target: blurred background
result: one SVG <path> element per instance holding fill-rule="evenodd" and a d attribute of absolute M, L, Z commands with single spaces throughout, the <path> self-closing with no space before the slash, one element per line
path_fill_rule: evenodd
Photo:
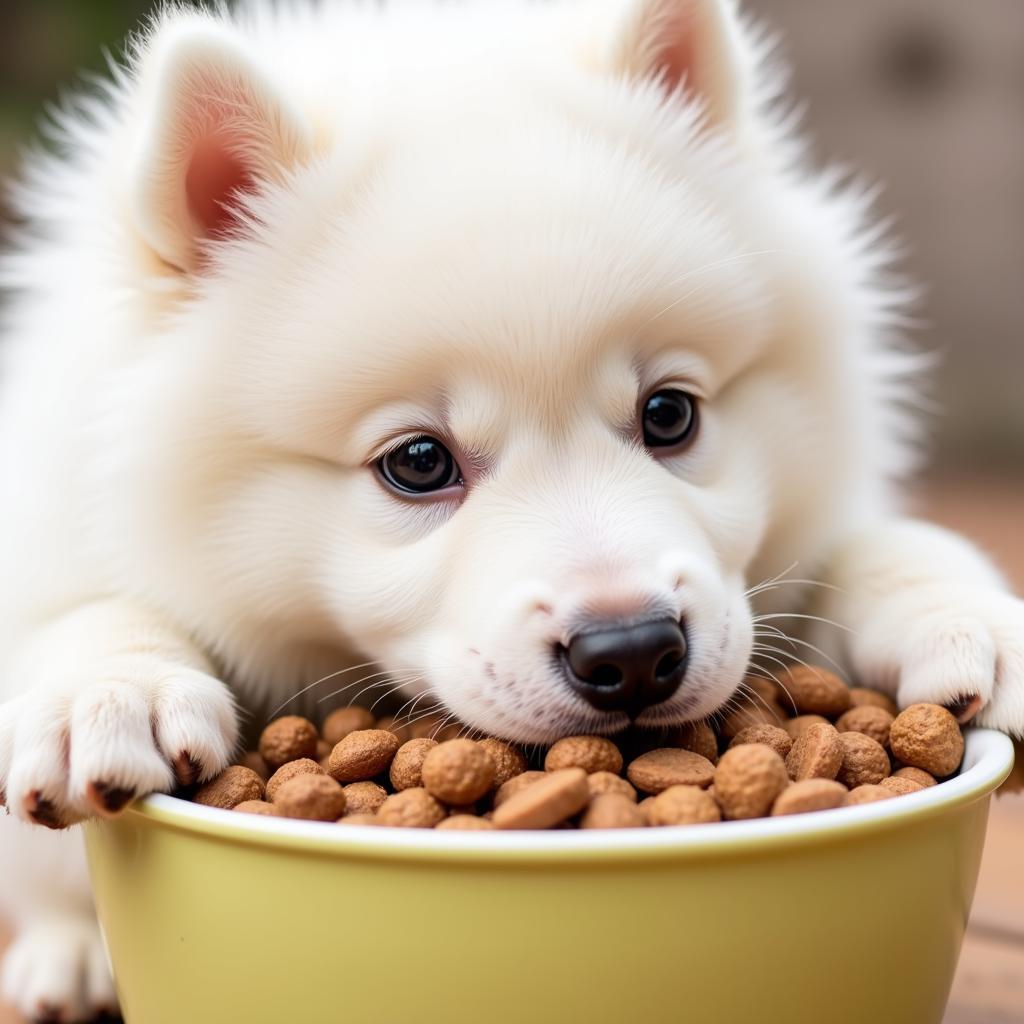
<path fill-rule="evenodd" d="M 807 124 L 821 159 L 842 162 L 885 185 L 880 210 L 893 216 L 908 247 L 907 269 L 926 289 L 921 309 L 924 325 L 916 340 L 942 357 L 934 395 L 941 417 L 936 417 L 934 455 L 938 466 L 984 468 L 1024 475 L 1024 403 L 1018 394 L 1024 377 L 1024 2 L 1020 0 L 813 0 L 746 0 L 746 8 L 779 30 L 794 71 L 792 94 L 808 103 Z M 41 104 L 57 97 L 81 69 L 102 70 L 102 47 L 117 52 L 125 35 L 153 5 L 145 0 L 0 0 L 0 175 L 14 166 L 20 145 L 32 138 Z"/>
<path fill-rule="evenodd" d="M 885 185 L 879 211 L 892 216 L 907 247 L 906 271 L 925 287 L 917 343 L 942 357 L 934 388 L 933 468 L 917 487 L 915 505 L 923 513 L 971 536 L 994 554 L 1019 590 L 1024 592 L 1024 348 L 1024 0 L 745 0 L 745 7 L 779 31 L 793 72 L 792 95 L 807 103 L 806 123 L 820 161 L 838 161 Z M 153 5 L 145 0 L 0 0 L 0 177 L 15 166 L 20 146 L 34 138 L 39 109 L 74 81 L 78 70 L 102 70 L 104 46 L 116 54 L 125 35 Z M 1024 890 L 1018 866 L 1024 843 L 1024 798 L 1003 798 L 995 804 L 977 897 L 946 1024 L 1024 1023 Z M 0 236 L 9 215 L 0 200 Z M 0 1007 L 0 1024 L 11 1020 Z"/>

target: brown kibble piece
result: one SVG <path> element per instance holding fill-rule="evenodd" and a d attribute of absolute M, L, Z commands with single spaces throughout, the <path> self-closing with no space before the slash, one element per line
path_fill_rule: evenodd
<path fill-rule="evenodd" d="M 401 791 L 388 797 L 377 812 L 376 819 L 378 825 L 413 828 L 433 828 L 448 816 L 443 805 L 422 787 L 418 787 Z"/>
<path fill-rule="evenodd" d="M 502 784 L 494 794 L 493 807 L 498 808 L 503 803 L 527 787 L 545 778 L 547 773 L 535 770 L 528 770 Z"/>
<path fill-rule="evenodd" d="M 798 714 L 817 714 L 833 717 L 841 714 L 849 708 L 851 701 L 849 688 L 838 676 L 820 667 L 799 665 L 792 667 L 780 676 L 781 702 L 786 707 L 792 705 Z"/>
<path fill-rule="evenodd" d="M 445 723 L 445 718 L 438 714 L 430 714 L 412 723 L 409 727 L 410 738 L 431 738 L 440 743 L 460 737 L 463 727 L 457 722 Z"/>
<path fill-rule="evenodd" d="M 834 780 L 815 778 L 810 778 L 793 783 L 781 792 L 772 806 L 771 811 L 772 816 L 781 816 L 813 812 L 835 808 L 843 805 L 848 792 L 845 786 Z"/>
<path fill-rule="evenodd" d="M 286 817 L 322 821 L 335 821 L 346 811 L 346 798 L 342 787 L 326 774 L 299 774 L 284 783 L 277 790 L 274 805 L 279 814 Z"/>
<path fill-rule="evenodd" d="M 337 709 L 331 712 L 324 721 L 321 731 L 322 737 L 332 748 L 351 732 L 374 729 L 376 725 L 376 721 L 372 713 L 364 708 L 356 706 L 350 706 Z"/>
<path fill-rule="evenodd" d="M 328 773 L 339 782 L 349 782 L 369 780 L 387 771 L 400 745 L 397 735 L 384 730 L 355 730 L 343 738 L 333 749 L 328 761 Z"/>
<path fill-rule="evenodd" d="M 310 721 L 299 716 L 284 716 L 273 721 L 263 731 L 259 740 L 259 752 L 270 769 L 274 771 L 286 763 L 301 758 L 315 758 L 318 736 L 316 729 Z"/>
<path fill-rule="evenodd" d="M 811 726 L 819 724 L 831 724 L 828 719 L 823 716 L 815 714 L 808 715 L 800 715 L 786 721 L 782 726 L 794 742 L 801 738 L 804 734 Z"/>
<path fill-rule="evenodd" d="M 640 809 L 651 826 L 669 826 L 698 824 L 721 821 L 721 812 L 717 803 L 711 794 L 706 790 L 695 786 L 678 785 L 670 787 L 654 797 L 648 798 Z"/>
<path fill-rule="evenodd" d="M 272 805 L 264 801 L 256 800 L 246 800 L 236 805 L 233 809 L 236 812 L 268 816 L 277 816 L 278 812 Z"/>
<path fill-rule="evenodd" d="M 379 823 L 375 814 L 367 812 L 354 812 L 356 813 L 347 814 L 338 819 L 338 824 L 349 825 L 366 825 L 375 826 Z"/>
<path fill-rule="evenodd" d="M 640 791 L 651 794 L 657 794 L 673 785 L 694 785 L 705 787 L 713 781 L 716 767 L 706 758 L 689 750 L 677 748 L 660 748 L 641 755 L 630 763 L 627 770 L 627 778 Z"/>
<path fill-rule="evenodd" d="M 374 814 L 380 807 L 388 796 L 387 792 L 382 786 L 370 781 L 349 783 L 343 787 L 346 797 L 346 814 Z"/>
<path fill-rule="evenodd" d="M 436 746 L 427 752 L 422 765 L 422 782 L 425 789 L 438 799 L 448 804 L 458 805 L 473 803 L 492 789 L 495 773 L 495 764 L 487 750 L 470 739 L 452 739 Z"/>
<path fill-rule="evenodd" d="M 584 829 L 608 829 L 642 827 L 646 826 L 646 817 L 639 809 L 634 801 L 619 793 L 605 793 L 593 798 L 580 819 L 579 828 Z"/>
<path fill-rule="evenodd" d="M 622 754 L 616 745 L 608 738 L 597 736 L 570 736 L 559 740 L 552 745 L 545 758 L 544 767 L 548 772 L 577 766 L 588 773 L 607 771 L 617 775 L 621 772 L 623 764 Z"/>
<path fill-rule="evenodd" d="M 230 766 L 198 790 L 193 798 L 194 802 L 207 806 L 225 809 L 232 809 L 242 802 L 262 799 L 265 792 L 265 785 L 263 779 L 248 767 Z"/>
<path fill-rule="evenodd" d="M 590 773 L 587 778 L 587 784 L 592 798 L 606 794 L 617 794 L 625 797 L 635 804 L 637 800 L 637 791 L 629 782 L 618 775 L 605 771 Z"/>
<path fill-rule="evenodd" d="M 537 829 L 550 828 L 558 825 L 584 808 L 589 800 L 589 790 L 586 783 L 586 771 L 575 767 L 547 773 L 545 778 L 527 786 L 495 808 L 493 819 L 495 827 L 501 829 Z"/>
<path fill-rule="evenodd" d="M 437 741 L 426 737 L 407 740 L 397 751 L 390 767 L 390 780 L 394 790 L 399 791 L 422 786 L 422 767 L 427 754 L 438 745 Z"/>
<path fill-rule="evenodd" d="M 880 785 L 863 785 L 849 792 L 844 799 L 843 806 L 852 806 L 870 803 L 892 798 L 896 795 L 889 789 Z"/>
<path fill-rule="evenodd" d="M 890 746 L 895 757 L 906 765 L 923 769 L 938 778 L 949 776 L 959 767 L 963 756 L 964 742 L 960 727 L 955 718 L 949 711 L 938 705 L 921 703 L 912 705 L 900 713 L 893 721 L 890 732 Z"/>
<path fill-rule="evenodd" d="M 937 780 L 929 773 L 919 768 L 907 766 L 909 767 L 903 767 L 893 773 L 891 777 L 896 778 L 905 778 L 916 783 L 923 788 L 928 788 L 937 784 Z"/>
<path fill-rule="evenodd" d="M 840 733 L 852 732 L 861 733 L 873 739 L 884 748 L 888 746 L 890 729 L 895 717 L 884 709 L 873 705 L 862 705 L 853 707 L 839 717 L 835 724 Z"/>
<path fill-rule="evenodd" d="M 796 740 L 785 762 L 789 775 L 794 781 L 810 778 L 823 778 L 834 779 L 838 773 L 843 759 L 843 748 L 838 731 L 829 723 L 810 725 L 800 738 Z"/>
<path fill-rule="evenodd" d="M 260 754 L 256 751 L 246 751 L 239 759 L 237 764 L 241 766 L 246 767 L 253 771 L 265 781 L 268 780 L 272 773 Z"/>
<path fill-rule="evenodd" d="M 498 788 L 510 779 L 523 773 L 527 768 L 527 761 L 522 751 L 518 748 L 510 744 L 494 738 L 485 738 L 477 742 L 490 756 L 495 765 L 494 787 Z"/>
<path fill-rule="evenodd" d="M 761 743 L 770 747 L 783 758 L 787 757 L 793 745 L 793 740 L 783 728 L 777 726 L 763 725 L 755 725 L 742 730 L 734 736 L 729 747 L 752 743 Z"/>
<path fill-rule="evenodd" d="M 391 732 L 398 737 L 402 744 L 412 738 L 412 733 L 405 719 L 400 721 L 394 716 L 386 716 L 377 720 L 375 728 L 382 730 Z"/>
<path fill-rule="evenodd" d="M 467 831 L 480 830 L 495 830 L 492 822 L 484 818 L 467 814 L 454 814 L 437 823 L 436 830 L 463 830 Z"/>
<path fill-rule="evenodd" d="M 702 721 L 684 724 L 673 736 L 671 744 L 696 753 L 708 759 L 713 764 L 717 763 L 718 757 L 718 741 L 715 732 L 707 722 Z"/>
<path fill-rule="evenodd" d="M 911 793 L 920 791 L 925 788 L 920 784 L 911 779 L 904 776 L 900 777 L 890 776 L 882 780 L 879 785 L 889 790 L 896 795 L 907 795 Z"/>
<path fill-rule="evenodd" d="M 883 747 L 869 736 L 859 732 L 839 733 L 839 740 L 842 747 L 842 761 L 836 776 L 837 780 L 849 789 L 868 784 L 878 784 L 889 775 L 890 769 L 889 757 Z"/>
<path fill-rule="evenodd" d="M 715 772 L 715 798 L 725 819 L 747 819 L 767 815 L 777 796 L 789 783 L 785 763 L 775 750 L 765 744 L 743 744 L 727 750 L 722 756 Z"/>
<path fill-rule="evenodd" d="M 784 709 L 780 706 L 769 703 L 767 707 L 762 703 L 747 699 L 739 706 L 731 710 L 722 718 L 718 728 L 719 735 L 725 739 L 730 740 L 738 733 L 744 729 L 759 725 L 771 725 L 778 726 L 784 724 L 787 719 Z"/>
<path fill-rule="evenodd" d="M 876 690 L 854 686 L 850 691 L 851 707 L 871 706 L 880 708 L 888 712 L 894 717 L 898 714 L 898 707 L 895 701 L 887 695 Z"/>
<path fill-rule="evenodd" d="M 283 764 L 271 777 L 266 784 L 266 800 L 273 802 L 277 792 L 284 783 L 301 774 L 324 774 L 324 770 L 318 762 L 308 758 L 303 758 Z"/>

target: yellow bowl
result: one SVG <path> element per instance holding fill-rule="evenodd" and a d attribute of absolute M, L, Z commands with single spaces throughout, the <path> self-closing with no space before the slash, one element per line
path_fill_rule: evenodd
<path fill-rule="evenodd" d="M 900 799 L 811 815 L 689 827 L 614 832 L 452 833 L 294 822 L 219 811 L 160 796 L 145 800 L 115 822 L 93 823 L 86 830 L 95 894 L 127 1024 L 298 1024 L 302 1022 L 486 1024 L 720 1022 L 924 1023 L 941 1021 L 975 887 L 991 794 L 1011 769 L 1013 747 L 1003 735 L 979 729 L 968 734 L 964 770 L 955 780 Z"/>

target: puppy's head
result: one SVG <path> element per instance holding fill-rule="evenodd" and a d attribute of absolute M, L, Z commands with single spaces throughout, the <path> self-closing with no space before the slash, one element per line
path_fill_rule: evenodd
<path fill-rule="evenodd" d="M 176 296 L 156 352 L 139 371 L 131 435 L 140 439 L 130 474 L 146 513 L 125 523 L 122 540 L 139 535 L 152 584 L 244 673 L 283 674 L 285 658 L 342 645 L 358 648 L 410 694 L 427 693 L 466 723 L 521 741 L 700 718 L 718 708 L 739 683 L 752 651 L 752 620 L 745 593 L 757 553 L 778 534 L 808 421 L 808 395 L 829 355 L 812 335 L 828 317 L 793 294 L 813 293 L 814 261 L 786 256 L 812 228 L 790 213 L 754 121 L 746 44 L 727 10 L 712 1 L 632 0 L 590 8 L 431 9 L 429 21 L 377 21 L 365 9 L 337 26 L 338 53 L 321 53 L 329 29 L 275 22 L 240 32 L 212 22 L 171 22 L 143 60 L 128 192 L 135 232 Z M 805 380 L 787 378 L 790 362 L 800 362 Z"/>

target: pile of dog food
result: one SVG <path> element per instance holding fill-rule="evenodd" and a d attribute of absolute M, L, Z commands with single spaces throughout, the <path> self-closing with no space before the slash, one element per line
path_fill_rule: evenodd
<path fill-rule="evenodd" d="M 803 813 L 884 800 L 919 791 L 958 771 L 965 746 L 958 722 L 947 709 L 920 703 L 900 712 L 886 695 L 866 688 L 850 688 L 827 670 L 800 666 L 773 680 L 747 678 L 744 701 L 725 716 L 660 733 L 631 733 L 619 741 L 599 736 L 570 736 L 535 754 L 533 764 L 522 749 L 495 738 L 462 738 L 459 729 L 428 718 L 408 727 L 355 706 L 335 710 L 318 729 L 307 719 L 291 715 L 275 719 L 263 731 L 257 749 L 192 794 L 197 803 L 239 812 L 347 824 L 456 830 L 583 829 L 682 825 Z"/>

